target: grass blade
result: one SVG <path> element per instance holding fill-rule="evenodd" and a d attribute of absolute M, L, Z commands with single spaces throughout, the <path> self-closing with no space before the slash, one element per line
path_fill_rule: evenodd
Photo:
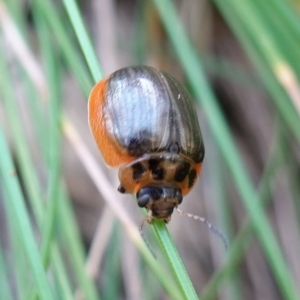
<path fill-rule="evenodd" d="M 28 215 L 25 207 L 25 203 L 17 177 L 12 173 L 15 170 L 8 146 L 6 142 L 2 128 L 0 128 L 0 151 L 1 161 L 0 168 L 3 182 L 9 194 L 9 204 L 10 204 L 16 220 L 22 241 L 25 253 L 27 258 L 38 289 L 38 293 L 41 299 L 53 299 L 53 296 L 47 280 L 38 249 Z"/>

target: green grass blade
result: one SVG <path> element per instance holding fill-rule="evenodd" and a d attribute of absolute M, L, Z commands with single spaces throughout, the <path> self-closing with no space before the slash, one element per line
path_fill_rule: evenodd
<path fill-rule="evenodd" d="M 43 268 L 38 249 L 27 213 L 19 183 L 15 175 L 12 174 L 14 167 L 8 146 L 6 142 L 2 128 L 0 128 L 0 149 L 1 165 L 0 165 L 2 180 L 7 190 L 9 197 L 9 202 L 11 206 L 20 232 L 20 236 L 22 237 L 23 246 L 38 289 L 38 293 L 41 299 L 54 299 Z"/>
<path fill-rule="evenodd" d="M 237 235 L 230 248 L 225 262 L 221 269 L 217 271 L 206 286 L 201 295 L 203 300 L 208 300 L 213 298 L 223 282 L 227 280 L 229 281 L 235 269 L 238 265 L 245 252 L 250 241 L 254 234 L 254 227 L 251 220 L 247 220 Z M 280 135 L 280 133 L 276 132 L 272 151 L 269 158 L 260 182 L 258 190 L 259 192 L 259 198 L 265 208 L 271 201 L 271 187 L 277 172 L 283 164 L 282 142 Z"/>
<path fill-rule="evenodd" d="M 181 289 L 184 299 L 190 300 L 195 299 L 199 299 L 190 279 L 186 271 L 181 259 L 175 246 L 171 239 L 171 238 L 164 222 L 160 220 L 155 220 L 152 225 L 155 232 L 160 243 L 165 256 L 178 283 L 178 285 Z"/>
<path fill-rule="evenodd" d="M 1 292 L 1 297 L 3 297 L 3 299 L 12 299 L 11 290 L 10 291 L 9 280 L 12 284 L 13 280 L 11 280 L 11 277 L 14 272 L 11 270 L 9 275 L 8 270 L 10 266 L 7 264 L 5 254 L 4 248 L 1 239 L 0 241 L 0 272 Z M 0 200 L 2 196 L 0 193 Z M 15 290 L 19 289 L 17 288 L 17 286 Z M 1 207 L 2 209 L 2 204 Z"/>
<path fill-rule="evenodd" d="M 61 163 L 60 154 L 60 119 L 61 115 L 60 108 L 61 105 L 60 100 L 62 97 L 60 84 L 61 80 L 59 72 L 58 72 L 57 59 L 53 49 L 55 49 L 51 42 L 51 37 L 47 29 L 44 19 L 38 14 L 34 14 L 36 21 L 36 26 L 38 30 L 38 36 L 40 41 L 42 56 L 43 56 L 46 73 L 47 81 L 49 85 L 49 127 L 47 152 L 48 176 L 49 180 L 48 187 L 48 197 L 45 220 L 42 234 L 43 238 L 42 242 L 41 251 L 45 266 L 48 266 L 51 252 L 51 245 L 54 238 L 54 232 L 56 219 L 58 208 L 58 197 L 60 173 L 61 173 L 60 167 Z"/>
<path fill-rule="evenodd" d="M 71 202 L 67 194 L 66 190 L 64 186 L 61 186 L 59 193 L 59 212 L 57 217 L 59 221 L 60 228 L 63 228 L 63 234 L 61 238 L 65 241 L 64 246 L 66 249 L 72 263 L 72 268 L 78 282 L 78 288 L 83 292 L 87 299 L 91 300 L 95 299 L 101 299 L 98 294 L 96 286 L 92 279 L 88 276 L 85 270 L 85 260 L 86 254 L 84 250 L 80 235 L 79 229 L 73 214 Z"/>
<path fill-rule="evenodd" d="M 77 79 L 85 95 L 88 95 L 91 87 L 92 87 L 92 81 L 87 71 L 84 61 L 77 51 L 77 46 L 74 47 L 74 42 L 72 42 L 71 38 L 64 25 L 61 18 L 58 13 L 52 1 L 48 1 L 34 0 L 34 4 L 37 5 L 37 10 L 39 10 L 55 34 L 55 38 L 58 42 L 64 56 L 65 60 L 70 67 L 72 72 Z"/>
<path fill-rule="evenodd" d="M 92 75 L 94 81 L 96 82 L 102 79 L 103 73 L 100 66 L 95 52 L 89 37 L 88 36 L 87 32 L 77 6 L 76 2 L 72 0 L 63 0 L 64 5 L 66 10 L 68 14 L 76 35 L 79 42 L 84 55 L 87 62 L 88 67 Z"/>
<path fill-rule="evenodd" d="M 32 276 L 28 277 L 28 265 L 26 257 L 24 254 L 22 241 L 18 227 L 12 216 L 13 216 L 13 211 L 11 205 L 9 205 L 9 196 L 6 190 L 2 184 L 4 194 L 3 203 L 5 215 L 7 222 L 8 245 L 2 249 L 6 250 L 6 259 L 7 269 L 9 272 L 9 277 L 11 286 L 11 290 L 14 297 L 18 299 L 21 298 L 21 295 L 28 295 L 28 283 L 32 281 Z"/>
<path fill-rule="evenodd" d="M 277 52 L 269 58 L 269 49 L 275 45 L 270 41 L 270 36 L 267 38 L 270 42 L 260 45 L 260 41 L 268 33 L 266 33 L 258 38 L 256 34 L 261 30 L 259 26 L 253 33 L 249 28 L 245 18 L 240 18 L 240 12 L 235 10 L 235 3 L 227 4 L 223 1 L 215 0 L 216 4 L 222 12 L 234 32 L 244 47 L 245 50 L 248 54 L 255 66 L 259 74 L 261 79 L 268 91 L 278 110 L 289 127 L 290 129 L 298 140 L 300 143 L 300 130 L 299 132 L 300 122 L 299 115 L 284 89 L 278 82 L 278 73 L 282 67 L 289 67 L 286 63 L 285 59 Z M 290 34 L 287 31 L 286 34 Z"/>
<path fill-rule="evenodd" d="M 43 153 L 43 158 L 51 157 L 48 161 L 49 167 L 49 181 L 48 196 L 54 200 L 49 207 L 50 209 L 45 210 L 46 206 L 39 200 L 43 199 L 39 183 L 34 173 L 35 169 L 34 165 L 31 161 L 30 155 L 27 148 L 28 144 L 22 133 L 23 129 L 17 114 L 12 112 L 18 111 L 14 101 L 7 101 L 7 112 L 9 112 L 9 120 L 14 132 L 14 141 L 16 141 L 17 147 L 18 159 L 21 165 L 21 172 L 25 180 L 25 184 L 26 188 L 29 192 L 29 199 L 32 206 L 35 210 L 35 215 L 37 222 L 44 230 L 42 251 L 46 257 L 44 257 L 51 265 L 51 269 L 55 274 L 53 277 L 57 284 L 59 291 L 63 298 L 68 299 L 73 298 L 72 289 L 69 276 L 66 271 L 65 261 L 61 257 L 62 253 L 53 237 L 54 225 L 59 229 L 56 225 L 58 224 L 57 204 L 61 199 L 55 196 L 59 189 L 57 185 L 60 172 L 59 168 L 59 160 L 56 160 L 59 153 L 59 148 L 56 144 L 60 135 L 59 129 L 60 115 L 58 112 L 61 98 L 55 90 L 58 90 L 57 83 L 61 84 L 60 78 L 55 75 L 51 75 L 49 79 L 50 95 L 56 94 L 55 101 L 50 101 L 49 116 L 51 121 L 54 126 L 50 126 L 50 132 L 45 131 L 43 138 L 40 142 L 44 147 L 41 149 L 47 151 Z M 66 237 L 62 240 L 67 244 L 72 244 L 72 246 L 68 251 L 69 256 L 75 260 L 74 264 L 74 273 L 77 277 L 81 287 L 88 299 L 98 299 L 97 292 L 95 287 L 91 280 L 87 279 L 84 269 L 84 253 L 79 235 L 71 236 L 75 231 L 76 224 L 73 220 L 73 230 L 67 230 L 64 226 L 60 231 Z M 50 51 L 58 49 L 48 44 L 53 41 L 51 37 L 45 42 L 46 36 L 43 36 L 45 44 L 44 51 L 48 57 L 48 66 L 46 69 L 53 74 L 53 68 L 59 60 L 55 56 L 55 64 L 51 63 L 51 55 L 56 55 Z M 49 129 L 47 122 L 44 117 L 38 119 L 43 121 L 37 124 L 39 128 Z M 72 208 L 67 206 L 68 214 L 68 220 L 75 219 L 71 212 Z M 33 11 L 33 18 L 41 12 L 36 5 Z M 42 36 L 47 29 L 52 34 L 54 31 L 48 28 L 42 28 L 38 26 L 38 30 L 44 30 L 41 34 Z M 36 95 L 36 91 L 32 91 L 35 93 L 28 98 L 32 99 L 35 98 L 40 101 L 41 97 Z M 14 96 L 11 90 L 10 95 L 7 99 L 13 99 Z M 29 187 L 35 186 L 34 191 Z M 30 297 L 34 297 L 34 291 Z M 28 184 L 33 181 L 34 185 Z M 46 147 L 49 143 L 50 147 Z M 64 213 L 62 217 L 65 218 Z"/>
<path fill-rule="evenodd" d="M 214 204 L 213 209 L 216 213 L 215 219 L 218 221 L 218 227 L 225 233 L 229 240 L 234 240 L 234 224 L 232 224 L 234 219 L 234 213 L 230 204 L 230 193 L 228 189 L 228 185 L 229 179 L 227 178 L 228 170 L 224 164 L 223 165 L 223 160 L 217 147 L 215 141 L 212 139 L 206 139 L 206 146 L 210 151 L 214 152 L 213 155 L 208 156 L 207 164 L 210 165 L 211 174 L 209 174 L 209 180 L 213 182 L 214 190 L 214 197 L 213 202 Z M 226 292 L 227 290 L 227 297 L 232 300 L 237 300 L 242 299 L 242 290 L 241 270 L 235 269 L 231 277 L 231 281 L 228 281 L 228 285 L 224 286 Z M 224 263 L 219 261 L 220 266 L 213 275 L 215 278 L 215 274 L 220 272 L 223 268 Z M 216 293 L 221 290 L 214 286 L 213 292 Z M 201 292 L 201 299 L 203 300 L 203 289 Z M 212 136 L 208 132 L 207 136 Z M 228 252 L 225 254 L 228 255 Z"/>

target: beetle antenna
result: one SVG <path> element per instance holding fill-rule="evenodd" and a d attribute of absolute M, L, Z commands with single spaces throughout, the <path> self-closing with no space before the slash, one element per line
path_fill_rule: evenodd
<path fill-rule="evenodd" d="M 143 230 L 144 225 L 147 220 L 148 222 L 148 214 L 147 216 L 143 218 L 140 224 L 139 228 L 139 232 L 146 246 L 151 253 L 156 260 L 156 256 L 153 251 L 144 235 Z"/>
<path fill-rule="evenodd" d="M 212 224 L 209 222 L 204 218 L 197 215 L 192 214 L 185 212 L 181 210 L 177 207 L 177 211 L 180 215 L 192 218 L 195 220 L 198 220 L 204 223 L 208 228 L 210 230 L 219 237 L 222 241 L 226 250 L 228 247 L 228 241 L 225 235 Z"/>

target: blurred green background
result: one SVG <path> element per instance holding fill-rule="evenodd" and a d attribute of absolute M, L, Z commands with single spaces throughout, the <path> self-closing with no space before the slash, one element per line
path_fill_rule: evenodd
<path fill-rule="evenodd" d="M 181 1 L 159 0 L 94 0 L 75 2 L 71 0 L 7 0 L 0 3 L 0 299 L 246 299 L 295 300 L 300 298 L 300 176 L 299 172 L 300 112 L 300 3 L 292 0 L 193 0 Z M 118 185 L 117 170 L 106 169 L 89 131 L 86 106 L 89 93 L 96 81 L 122 67 L 138 64 L 149 65 L 168 72 L 185 84 L 196 106 L 202 131 L 206 152 L 202 173 L 196 185 L 180 206 L 182 210 L 205 217 L 229 237 L 229 248 L 225 250 L 222 242 L 201 223 L 174 213 L 167 227 L 158 222 L 144 227 L 145 244 L 137 231 L 144 214 L 137 206 L 134 197 L 119 195 L 116 191 Z"/>

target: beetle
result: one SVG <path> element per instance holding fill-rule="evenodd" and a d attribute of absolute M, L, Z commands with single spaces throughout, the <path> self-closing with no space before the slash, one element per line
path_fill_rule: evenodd
<path fill-rule="evenodd" d="M 198 119 L 192 101 L 183 85 L 171 75 L 148 66 L 134 66 L 120 69 L 96 84 L 90 94 L 88 104 L 88 114 L 89 126 L 104 160 L 109 167 L 119 167 L 119 175 L 120 185 L 117 190 L 122 193 L 131 193 L 136 195 L 138 206 L 146 208 L 148 212 L 146 221 L 151 222 L 153 218 L 163 219 L 166 223 L 170 220 L 174 209 L 182 202 L 182 198 L 192 189 L 200 172 L 205 152 Z"/>

